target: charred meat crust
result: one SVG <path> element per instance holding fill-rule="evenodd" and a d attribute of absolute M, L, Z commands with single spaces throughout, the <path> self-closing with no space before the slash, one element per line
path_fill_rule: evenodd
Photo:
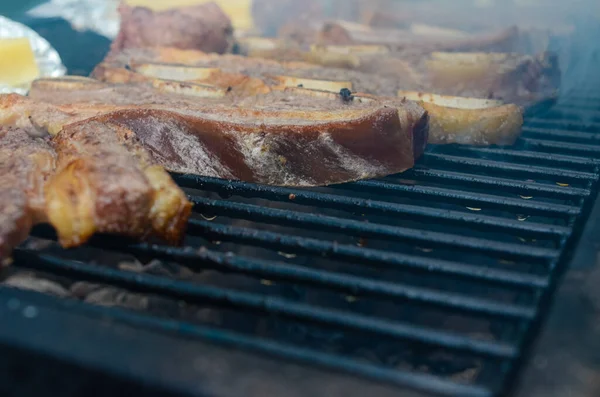
<path fill-rule="evenodd" d="M 171 243 L 180 243 L 191 208 L 191 204 L 162 168 L 154 163 L 132 134 L 108 123 L 103 123 L 93 120 L 84 120 L 66 126 L 52 139 L 58 155 L 58 170 L 46 187 L 46 205 L 50 223 L 56 228 L 62 245 L 67 247 L 81 244 L 95 233 L 111 233 L 144 239 L 152 234 Z"/>
<path fill-rule="evenodd" d="M 373 111 L 366 112 L 356 118 L 307 124 L 279 124 L 231 122 L 226 119 L 217 121 L 158 109 L 122 110 L 99 116 L 96 120 L 113 123 L 134 131 L 149 152 L 168 169 L 175 172 L 188 172 L 268 184 L 301 186 L 322 185 L 385 175 L 405 170 L 414 166 L 415 154 L 421 154 L 423 144 L 426 140 L 426 114 L 421 118 L 414 129 L 412 125 L 401 125 L 397 110 L 391 107 L 382 107 Z M 186 155 L 176 150 L 178 134 L 188 137 L 187 145 L 194 155 Z M 317 158 L 321 161 L 306 161 Z"/>
<path fill-rule="evenodd" d="M 35 86 L 31 93 L 32 97 L 51 101 L 60 105 L 59 108 L 77 114 L 79 110 L 89 111 L 96 108 L 98 116 L 95 120 L 105 123 L 116 123 L 123 128 L 132 130 L 146 149 L 152 152 L 155 161 L 171 171 L 181 172 L 276 185 L 305 186 L 323 185 L 391 174 L 403 171 L 413 166 L 416 154 L 420 154 L 427 139 L 427 116 L 424 110 L 413 103 L 399 99 L 391 106 L 373 99 L 344 100 L 339 93 L 294 88 L 288 88 L 267 94 L 236 98 L 197 98 L 177 93 L 164 93 L 149 85 L 148 84 L 108 85 L 104 88 L 59 91 L 60 85 L 53 90 L 51 84 Z M 345 91 L 347 99 L 354 95 Z"/>
<path fill-rule="evenodd" d="M 148 233 L 148 215 L 152 198 L 152 191 L 144 175 L 138 168 L 134 159 L 118 141 L 115 134 L 103 124 L 95 122 L 79 122 L 65 127 L 53 140 L 58 156 L 57 172 L 47 186 L 47 205 L 50 222 L 57 230 L 61 244 L 67 247 L 78 245 L 90 238 L 96 232 L 113 233 L 135 237 L 145 237 Z"/>
<path fill-rule="evenodd" d="M 0 127 L 0 266 L 8 257 L 13 247 L 25 239 L 34 224 L 45 221 L 44 188 L 47 179 L 54 169 L 55 165 L 55 154 L 46 141 L 39 138 L 32 138 L 25 129 L 18 128 Z"/>

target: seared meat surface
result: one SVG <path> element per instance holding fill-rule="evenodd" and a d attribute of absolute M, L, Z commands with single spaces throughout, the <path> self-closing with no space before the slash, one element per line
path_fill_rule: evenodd
<path fill-rule="evenodd" d="M 266 94 L 247 96 L 228 95 L 226 89 L 222 97 L 204 97 L 206 86 L 180 82 L 165 86 L 154 84 L 165 80 L 146 82 L 99 86 L 82 84 L 77 90 L 69 83 L 64 87 L 59 81 L 33 85 L 30 98 L 48 100 L 69 116 L 63 122 L 68 125 L 72 118 L 79 120 L 78 111 L 82 111 L 85 118 L 96 108 L 96 120 L 132 131 L 155 161 L 172 171 L 280 185 L 308 186 L 323 185 L 392 174 L 412 167 L 427 141 L 427 114 L 422 108 L 409 101 L 390 106 L 376 101 L 347 101 L 338 94 L 331 97 L 315 96 L 313 91 L 274 91 Z M 31 110 L 33 122 L 37 125 L 45 125 L 44 113 Z M 40 105 L 36 102 L 31 102 L 32 109 Z"/>
<path fill-rule="evenodd" d="M 28 236 L 31 227 L 35 224 L 46 220 L 44 193 L 44 187 L 47 180 L 54 171 L 56 155 L 46 140 L 39 138 L 33 138 L 23 128 L 5 127 L 0 126 L 0 263 L 8 257 L 12 248 Z"/>
<path fill-rule="evenodd" d="M 121 25 L 119 34 L 112 44 L 111 51 L 120 51 L 127 48 L 136 48 L 150 46 L 169 46 L 184 49 L 196 49 L 209 52 L 223 53 L 229 50 L 233 44 L 233 29 L 229 17 L 214 3 L 206 3 L 198 5 L 156 12 L 144 7 L 130 7 L 122 4 L 119 9 L 121 17 Z"/>
<path fill-rule="evenodd" d="M 90 109 L 83 109 L 80 114 L 72 110 L 65 111 L 46 103 L 37 103 L 24 97 L 5 95 L 0 97 L 0 108 L 4 111 L 4 124 L 30 124 L 23 128 L 0 126 L 0 261 L 9 257 L 11 249 L 25 238 L 35 223 L 49 222 L 57 231 L 61 244 L 67 248 L 85 243 L 94 233 L 112 233 L 138 238 L 155 236 L 173 244 L 180 243 L 191 208 L 191 204 L 165 171 L 142 146 L 133 132 L 109 123 L 90 120 Z M 32 137 L 48 126 L 60 131 L 52 139 Z M 11 117 L 10 109 L 22 113 L 26 117 Z M 12 106 L 1 106 L 8 101 Z"/>

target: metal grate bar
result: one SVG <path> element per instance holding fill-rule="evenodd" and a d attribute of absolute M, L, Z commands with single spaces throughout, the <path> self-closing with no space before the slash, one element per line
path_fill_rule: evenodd
<path fill-rule="evenodd" d="M 304 348 L 251 336 L 244 335 L 203 325 L 191 324 L 171 319 L 157 318 L 150 315 L 113 307 L 107 308 L 86 303 L 45 296 L 43 301 L 37 302 L 31 298 L 30 292 L 0 285 L 0 294 L 6 295 L 3 300 L 9 300 L 14 297 L 25 302 L 33 302 L 40 306 L 51 302 L 55 305 L 82 316 L 105 319 L 140 328 L 167 334 L 181 335 L 187 340 L 197 340 L 271 356 L 316 366 L 335 369 L 359 376 L 365 376 L 377 382 L 383 382 L 420 391 L 432 392 L 442 396 L 492 397 L 492 393 L 482 386 L 462 384 L 424 373 L 411 372 L 403 369 L 383 367 L 343 356 L 326 353 L 308 348 Z"/>
<path fill-rule="evenodd" d="M 479 147 L 465 146 L 463 147 L 457 147 L 456 150 L 462 153 L 486 156 L 498 158 L 502 160 L 510 159 L 522 161 L 534 161 L 538 164 L 542 163 L 551 166 L 566 166 L 576 168 L 580 171 L 582 167 L 588 167 L 594 169 L 600 165 L 600 159 L 556 154 L 549 158 L 546 153 L 542 153 L 533 151 L 519 150 L 499 148 Z M 538 130 L 531 128 L 523 130 Z M 548 130 L 539 130 L 546 131 Z"/>
<path fill-rule="evenodd" d="M 551 120 L 535 118 L 527 120 L 524 126 L 527 127 L 533 127 L 553 129 L 568 129 L 580 131 L 585 132 L 591 132 L 600 131 L 600 123 L 586 122 L 575 121 L 565 120 Z"/>
<path fill-rule="evenodd" d="M 583 99 L 575 99 L 567 101 L 561 102 L 554 108 L 560 110 L 575 111 L 579 110 L 579 115 L 584 116 L 589 112 L 600 112 L 600 103 L 596 103 Z"/>
<path fill-rule="evenodd" d="M 428 153 L 423 157 L 425 164 L 444 164 L 448 165 L 488 171 L 499 171 L 504 174 L 517 175 L 533 178 L 540 177 L 546 179 L 558 178 L 562 181 L 592 181 L 598 178 L 597 174 L 593 173 L 567 170 L 547 167 L 535 166 L 527 164 L 516 164 L 489 160 L 479 159 L 442 154 Z"/>
<path fill-rule="evenodd" d="M 450 261 L 382 251 L 368 248 L 361 248 L 327 241 L 305 238 L 300 238 L 283 234 L 263 231 L 259 234 L 253 229 L 228 227 L 223 225 L 193 219 L 190 223 L 192 233 L 200 233 L 208 238 L 214 238 L 223 241 L 235 242 L 290 252 L 301 252 L 343 260 L 349 260 L 363 266 L 401 270 L 409 270 L 423 273 L 433 276 L 445 275 L 482 282 L 529 289 L 544 288 L 548 286 L 548 278 L 516 272 L 500 270 L 487 267 L 468 265 Z"/>
<path fill-rule="evenodd" d="M 109 284 L 140 293 L 157 294 L 202 305 L 209 303 L 229 307 L 312 322 L 334 327 L 338 327 L 410 341 L 497 359 L 514 359 L 519 355 L 515 346 L 502 342 L 478 340 L 453 333 L 438 331 L 418 326 L 397 322 L 392 322 L 337 310 L 320 308 L 273 297 L 224 289 L 205 285 L 179 281 L 162 277 L 143 274 L 138 274 L 65 260 L 54 256 L 36 253 L 17 248 L 13 254 L 23 267 L 41 271 L 50 271 L 58 275 L 69 276 L 84 280 Z"/>
<path fill-rule="evenodd" d="M 551 119 L 575 119 L 586 118 L 591 121 L 596 122 L 600 122 L 600 111 L 591 109 L 583 111 L 580 109 L 567 108 L 563 107 L 554 108 L 543 114 L 544 118 Z"/>
<path fill-rule="evenodd" d="M 490 231 L 507 231 L 530 235 L 545 236 L 562 236 L 568 230 L 560 226 L 533 223 L 482 215 L 477 215 L 455 211 L 392 203 L 320 193 L 308 190 L 266 186 L 234 181 L 228 181 L 212 178 L 200 177 L 189 175 L 172 175 L 176 182 L 183 187 L 199 189 L 205 189 L 225 195 L 230 195 L 234 193 L 239 196 L 249 198 L 259 198 L 339 210 L 344 210 L 359 213 L 372 213 L 398 216 L 402 219 L 429 219 L 434 221 L 438 224 L 444 222 L 456 225 L 463 224 L 473 228 L 478 228 Z"/>
<path fill-rule="evenodd" d="M 427 248 L 446 247 L 462 250 L 466 249 L 489 254 L 499 254 L 506 258 L 519 259 L 553 260 L 559 252 L 553 249 L 529 246 L 520 244 L 505 243 L 470 237 L 453 234 L 427 231 L 423 230 L 397 227 L 390 227 L 358 222 L 361 227 L 359 237 L 369 237 L 368 228 L 375 232 L 371 236 L 387 238 L 397 241 L 409 241 L 427 245 Z M 190 200 L 198 206 L 210 209 L 211 213 L 226 216 L 236 216 L 257 221 L 261 220 L 260 218 L 273 220 L 274 217 L 290 221 L 294 215 L 281 210 L 269 209 L 251 205 L 232 203 L 224 203 L 219 201 L 190 196 Z M 338 229 L 335 225 L 328 222 L 323 225 L 335 231 L 347 233 L 351 230 L 343 227 Z M 296 214 L 298 220 L 305 221 L 314 217 L 323 219 L 323 216 L 312 216 L 308 214 Z M 348 223 L 344 222 L 344 224 L 353 227 Z"/>
<path fill-rule="evenodd" d="M 575 141 L 588 144 L 600 144 L 600 134 L 584 132 L 564 130 L 555 130 L 535 128 L 524 128 L 523 130 L 528 133 L 526 138 L 536 138 L 547 139 L 549 138 L 559 140 L 566 140 Z M 596 165 L 600 162 L 597 158 L 589 161 L 594 161 Z M 553 155 L 552 160 L 555 159 Z"/>
<path fill-rule="evenodd" d="M 580 211 L 579 207 L 568 205 L 528 201 L 521 199 L 501 197 L 487 194 L 466 192 L 457 190 L 437 187 L 388 183 L 380 181 L 371 180 L 367 181 L 360 181 L 350 184 L 341 185 L 340 188 L 363 191 L 377 191 L 383 193 L 401 193 L 403 197 L 415 197 L 423 199 L 439 200 L 445 203 L 453 203 L 465 206 L 473 206 L 491 208 L 499 208 L 508 211 L 519 211 L 522 213 L 551 216 L 562 216 L 566 217 L 579 215 Z"/>
<path fill-rule="evenodd" d="M 504 178 L 483 176 L 444 170 L 430 169 L 420 167 L 416 167 L 411 170 L 401 175 L 430 181 L 443 182 L 449 181 L 459 183 L 464 186 L 483 187 L 497 189 L 519 194 L 544 195 L 549 197 L 566 198 L 583 198 L 588 197 L 591 193 L 589 189 L 557 186 L 545 184 L 537 183 L 533 181 L 521 181 Z"/>
<path fill-rule="evenodd" d="M 598 156 L 600 155 L 600 146 L 595 146 L 584 144 L 551 141 L 547 140 L 526 138 L 522 138 L 523 142 L 530 147 L 534 147 L 541 150 L 558 150 L 562 152 L 577 153 L 584 153 L 589 155 Z"/>
<path fill-rule="evenodd" d="M 535 308 L 501 303 L 479 298 L 472 298 L 459 294 L 442 292 L 426 288 L 415 287 L 398 283 L 392 283 L 337 273 L 274 261 L 252 259 L 232 254 L 188 247 L 182 248 L 144 244 L 128 245 L 116 240 L 110 242 L 105 239 L 101 243 L 94 242 L 95 246 L 141 255 L 151 255 L 157 259 L 162 259 L 185 265 L 193 270 L 200 271 L 211 269 L 226 273 L 244 274 L 258 278 L 264 278 L 275 281 L 290 281 L 301 284 L 331 289 L 356 296 L 368 296 L 411 302 L 463 313 L 470 315 L 517 320 L 532 320 L 535 316 Z M 220 225 L 195 225 L 199 228 L 203 227 L 208 234 L 216 236 L 226 241 L 235 241 L 244 242 L 244 238 L 254 232 L 250 229 L 232 228 Z M 283 235 L 274 235 L 269 233 L 266 238 L 273 240 L 277 238 L 294 238 Z"/>

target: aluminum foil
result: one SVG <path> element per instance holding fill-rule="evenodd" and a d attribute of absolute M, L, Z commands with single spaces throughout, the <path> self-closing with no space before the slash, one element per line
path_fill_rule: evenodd
<path fill-rule="evenodd" d="M 50 45 L 50 43 L 40 36 L 34 31 L 26 26 L 4 17 L 0 16 L 0 38 L 12 38 L 27 37 L 31 44 L 40 73 L 40 77 L 57 77 L 65 74 L 66 70 L 57 51 Z M 12 93 L 26 94 L 29 89 L 29 84 L 18 86 L 8 86 L 0 84 L 0 93 Z"/>
<path fill-rule="evenodd" d="M 95 32 L 110 39 L 114 39 L 118 33 L 120 22 L 118 11 L 119 0 L 51 0 L 46 3 L 40 5 L 28 11 L 26 15 L 37 18 L 51 18 L 55 17 L 62 18 L 69 22 L 75 30 L 83 31 L 88 30 Z"/>

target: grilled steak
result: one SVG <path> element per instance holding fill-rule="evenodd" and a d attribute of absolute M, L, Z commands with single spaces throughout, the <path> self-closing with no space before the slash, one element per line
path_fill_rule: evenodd
<path fill-rule="evenodd" d="M 56 229 L 62 245 L 68 247 L 83 243 L 96 232 L 117 234 L 140 238 L 153 234 L 173 243 L 179 242 L 191 207 L 185 196 L 143 150 L 133 135 L 113 125 L 92 120 L 85 120 L 65 126 L 52 140 L 58 156 L 56 172 L 46 186 L 47 214 L 50 222 Z"/>
<path fill-rule="evenodd" d="M 192 205 L 162 167 L 156 163 L 140 143 L 133 132 L 107 122 L 86 121 L 98 113 L 98 108 L 60 109 L 47 103 L 38 102 L 16 95 L 1 95 L 0 100 L 0 123 L 4 124 L 0 131 L 0 246 L 1 259 L 7 257 L 11 248 L 25 238 L 33 224 L 47 221 L 55 227 L 62 245 L 68 247 L 83 244 L 94 232 L 113 233 L 139 238 L 155 236 L 171 243 L 180 243 Z M 32 136 L 48 130 L 61 131 L 49 141 Z M 72 86 L 73 80 L 66 79 L 64 83 Z M 6 127 L 7 125 L 20 125 L 25 128 Z"/>
<path fill-rule="evenodd" d="M 32 138 L 24 129 L 9 127 L 0 127 L 0 264 L 8 257 L 12 248 L 26 238 L 32 225 L 45 221 L 44 184 L 55 168 L 55 153 L 45 140 L 38 138 Z"/>
<path fill-rule="evenodd" d="M 241 91 L 245 93 L 252 91 L 263 93 L 265 89 L 276 91 L 300 86 L 304 88 L 337 92 L 345 87 L 361 94 L 377 94 L 379 103 L 394 106 L 401 101 L 400 107 L 408 106 L 402 97 L 421 102 L 421 106 L 428 110 L 431 119 L 429 136 L 432 143 L 456 143 L 481 145 L 500 144 L 513 144 L 520 132 L 523 119 L 519 108 L 513 104 L 503 106 L 501 101 L 450 99 L 442 97 L 430 104 L 419 91 L 411 91 L 412 95 L 398 88 L 405 86 L 418 86 L 418 76 L 410 78 L 408 73 L 401 79 L 393 79 L 352 70 L 321 67 L 304 63 L 290 63 L 228 55 L 207 54 L 202 56 L 195 52 L 169 52 L 159 49 L 147 50 L 130 50 L 95 69 L 95 75 L 101 79 L 114 82 L 149 81 L 155 78 L 169 77 L 175 79 L 222 83 L 221 88 L 231 88 L 233 95 L 237 90 L 234 80 L 217 77 L 246 74 L 257 80 L 263 81 L 263 86 L 255 83 Z M 200 66 L 188 67 L 170 65 L 163 62 L 184 63 Z M 40 95 L 34 85 L 33 95 Z M 54 97 L 50 91 L 45 97 Z"/>
<path fill-rule="evenodd" d="M 144 7 L 131 7 L 124 5 L 120 5 L 121 23 L 120 32 L 112 44 L 111 51 L 120 51 L 126 48 L 133 48 L 149 46 L 168 46 L 185 49 L 196 49 L 205 51 L 222 53 L 228 51 L 233 44 L 233 30 L 230 19 L 215 3 L 207 3 L 188 7 L 185 7 L 156 12 Z"/>
<path fill-rule="evenodd" d="M 535 55 L 522 55 L 503 53 L 479 53 L 429 52 L 425 54 L 417 52 L 393 51 L 386 46 L 377 45 L 357 46 L 315 46 L 309 51 L 300 51 L 296 48 L 290 48 L 284 45 L 270 50 L 257 51 L 258 56 L 281 60 L 283 64 L 299 60 L 326 67 L 320 69 L 316 68 L 294 72 L 305 74 L 320 75 L 324 77 L 337 75 L 339 79 L 354 81 L 363 91 L 384 95 L 390 95 L 390 90 L 416 90 L 438 94 L 491 99 L 499 99 L 525 107 L 530 107 L 541 101 L 556 99 L 561 77 L 557 56 L 546 52 Z M 348 69 L 358 73 L 343 72 L 339 69 Z M 368 86 L 360 83 L 369 81 Z M 254 54 L 249 50 L 248 55 Z"/>
<path fill-rule="evenodd" d="M 282 27 L 277 37 L 291 40 L 305 46 L 310 44 L 321 45 L 385 45 L 404 58 L 424 55 L 434 51 L 503 52 L 514 52 L 519 46 L 521 31 L 515 26 L 491 32 L 470 33 L 458 30 L 447 29 L 421 24 L 411 24 L 403 29 L 382 29 L 343 20 L 332 20 L 321 22 L 313 22 L 302 26 L 294 22 Z"/>
<path fill-rule="evenodd" d="M 397 173 L 412 167 L 416 158 L 422 153 L 427 140 L 427 114 L 422 108 L 408 101 L 398 106 L 391 106 L 375 101 L 353 101 L 338 95 L 332 97 L 315 97 L 311 93 L 280 91 L 254 96 L 241 96 L 203 97 L 205 86 L 157 80 L 152 82 L 123 85 L 107 85 L 102 89 L 91 83 L 89 90 L 84 83 L 77 91 L 69 81 L 63 88 L 60 79 L 51 84 L 34 84 L 30 96 L 35 99 L 44 99 L 58 105 L 66 115 L 63 125 L 70 124 L 70 117 L 79 120 L 78 108 L 86 115 L 95 107 L 98 115 L 94 120 L 114 124 L 132 131 L 157 162 L 171 171 L 182 172 L 278 185 L 308 186 L 329 184 Z M 37 127 L 46 125 L 44 113 L 30 110 L 31 118 Z M 171 84 L 156 86 L 155 82 Z"/>

